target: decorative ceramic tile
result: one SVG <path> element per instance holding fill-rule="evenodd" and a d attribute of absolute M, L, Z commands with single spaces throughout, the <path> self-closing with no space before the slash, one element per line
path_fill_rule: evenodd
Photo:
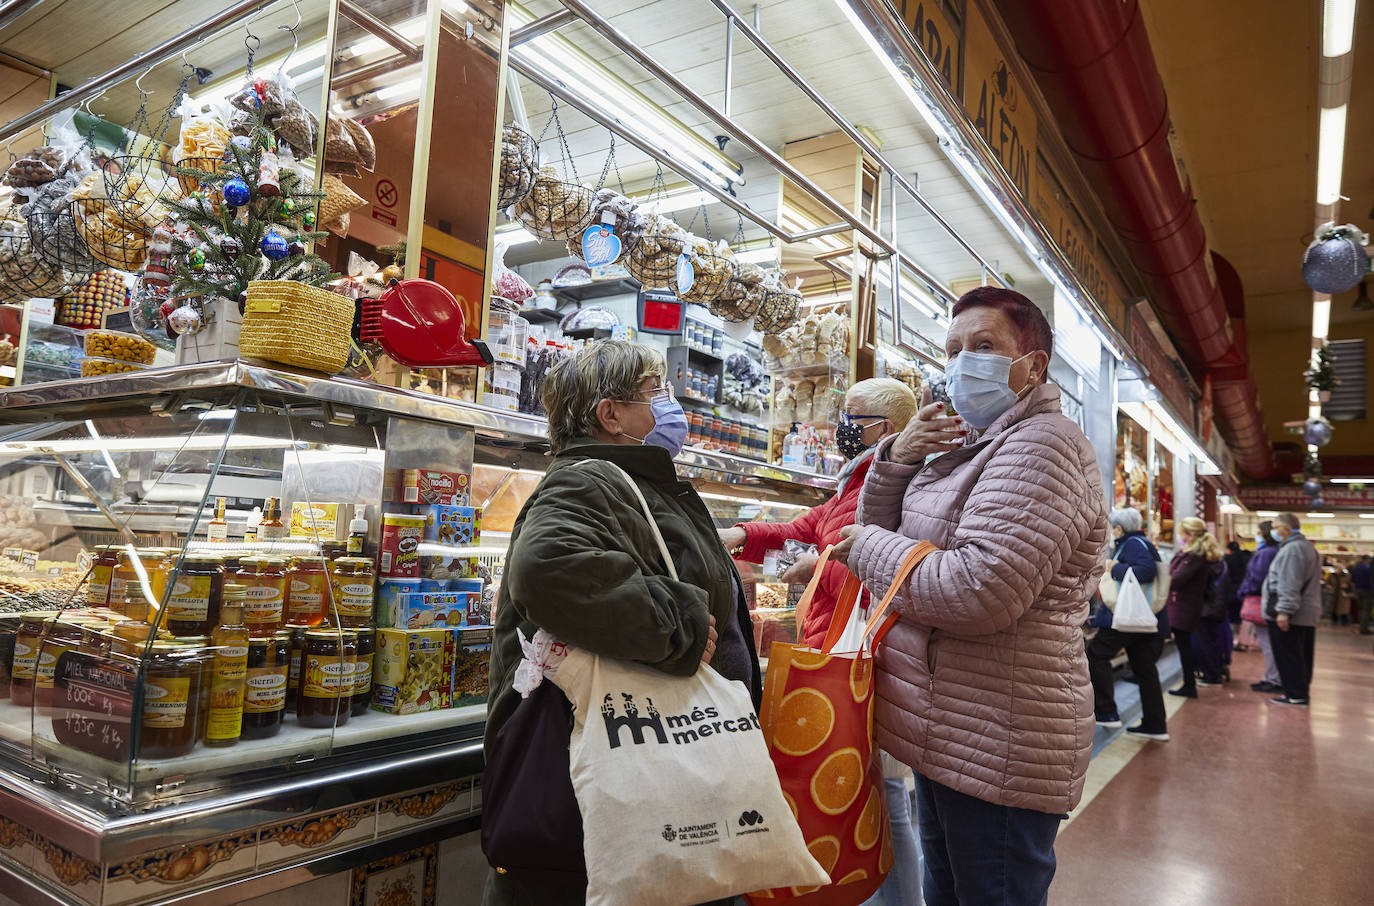
<path fill-rule="evenodd" d="M 437 845 L 431 844 L 404 852 L 354 869 L 350 906 L 435 906 L 437 874 Z"/>
<path fill-rule="evenodd" d="M 180 887 L 190 888 L 207 882 L 252 873 L 256 865 L 256 831 L 163 850 L 110 866 L 106 877 L 104 906 L 164 896 L 171 890 Z"/>
<path fill-rule="evenodd" d="M 27 827 L 0 815 L 0 857 L 11 863 L 31 869 L 38 852 L 34 843 L 34 835 Z"/>
<path fill-rule="evenodd" d="M 102 870 L 98 863 L 88 860 L 37 834 L 32 834 L 31 839 L 35 850 L 32 867 L 36 874 L 55 883 L 84 902 L 95 904 L 101 903 Z"/>
<path fill-rule="evenodd" d="M 470 807 L 472 779 L 466 778 L 429 789 L 380 800 L 378 814 L 378 836 L 400 830 L 410 830 L 423 823 L 434 823 L 467 814 Z"/>
<path fill-rule="evenodd" d="M 261 830 L 258 852 L 258 864 L 260 868 L 312 856 L 374 838 L 377 824 L 376 801 L 311 816 L 292 822 L 266 827 Z"/>

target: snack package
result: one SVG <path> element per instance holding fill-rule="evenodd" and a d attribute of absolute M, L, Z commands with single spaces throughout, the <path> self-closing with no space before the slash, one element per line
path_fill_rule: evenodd
<path fill-rule="evenodd" d="M 398 595 L 395 622 L 398 628 L 421 629 L 446 626 L 453 627 L 473 624 L 481 603 L 481 593 L 451 591 L 410 593 Z"/>
<path fill-rule="evenodd" d="M 444 699 L 452 696 L 452 653 L 458 645 L 457 629 L 416 629 L 385 628 L 378 631 L 377 651 L 374 660 L 374 694 L 373 709 L 389 713 L 408 714 L 441 709 Z M 450 670 L 444 671 L 446 645 L 449 650 Z"/>
<path fill-rule="evenodd" d="M 425 517 L 394 513 L 383 515 L 383 526 L 379 564 L 379 576 L 392 578 L 419 578 L 419 558 L 418 549 L 425 527 Z"/>
<path fill-rule="evenodd" d="M 534 296 L 534 289 L 525 279 L 504 264 L 505 245 L 498 245 L 494 256 L 493 275 L 493 295 L 504 298 L 518 305 L 522 305 Z"/>
<path fill-rule="evenodd" d="M 466 473 L 446 472 L 435 470 L 408 469 L 389 471 L 385 476 L 383 490 L 383 501 L 388 502 L 435 504 L 447 506 L 467 506 L 471 476 Z"/>
<path fill-rule="evenodd" d="M 449 545 L 468 545 L 480 543 L 481 519 L 481 508 L 434 504 L 419 507 L 417 515 L 422 515 L 425 519 L 424 540 Z"/>
<path fill-rule="evenodd" d="M 223 156 L 232 138 L 228 125 L 231 115 L 226 103 L 218 101 L 197 102 L 188 97 L 183 100 L 180 111 L 181 123 L 178 141 L 173 150 L 172 161 L 174 166 L 212 173 L 219 172 L 223 166 Z M 201 187 L 199 181 L 190 176 L 180 176 L 180 181 L 184 192 L 189 193 Z"/>

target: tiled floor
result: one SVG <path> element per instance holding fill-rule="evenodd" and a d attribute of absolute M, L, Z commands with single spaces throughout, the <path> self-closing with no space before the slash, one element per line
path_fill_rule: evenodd
<path fill-rule="evenodd" d="M 1222 687 L 1200 689 L 1200 699 L 1171 707 L 1168 744 L 1148 744 L 1128 737 L 1116 740 L 1092 761 L 1097 773 L 1117 771 L 1061 832 L 1056 847 L 1059 869 L 1049 897 L 1054 906 L 1192 904 L 1212 906 L 1339 906 L 1374 903 L 1374 656 L 1370 636 L 1358 636 L 1349 628 L 1319 629 L 1311 709 L 1283 708 L 1247 688 L 1264 670 L 1259 651 L 1236 654 L 1232 682 Z"/>

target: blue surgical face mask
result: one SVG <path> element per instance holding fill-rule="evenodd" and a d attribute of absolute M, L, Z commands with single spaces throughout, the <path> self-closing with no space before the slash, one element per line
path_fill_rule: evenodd
<path fill-rule="evenodd" d="M 655 426 L 643 439 L 635 438 L 631 435 L 624 435 L 645 444 L 660 446 L 675 458 L 682 449 L 688 433 L 688 423 L 680 403 L 671 394 L 664 394 L 647 403 L 637 400 L 624 402 L 650 405 L 655 419 Z"/>
<path fill-rule="evenodd" d="M 975 428 L 981 430 L 986 428 L 1020 399 L 1021 395 L 1009 388 L 1009 375 L 1012 365 L 1035 353 L 1029 353 L 1014 360 L 1001 354 L 966 352 L 957 354 L 947 367 L 945 372 L 947 391 L 956 412 Z M 1022 394 L 1032 386 L 1028 383 Z"/>

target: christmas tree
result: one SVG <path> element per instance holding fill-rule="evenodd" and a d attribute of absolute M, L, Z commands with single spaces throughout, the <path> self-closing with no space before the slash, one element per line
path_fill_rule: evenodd
<path fill-rule="evenodd" d="M 233 137 L 218 166 L 206 161 L 200 167 L 178 166 L 175 173 L 184 187 L 192 189 L 184 197 L 167 202 L 179 224 L 172 241 L 175 268 L 174 295 L 216 297 L 237 300 L 242 311 L 249 280 L 291 280 L 318 286 L 337 277 L 324 260 L 306 250 L 304 243 L 326 237 L 326 232 L 316 231 L 316 207 L 325 195 L 305 187 L 301 170 L 288 159 L 288 166 L 280 166 L 278 138 L 257 106 L 251 117 L 251 133 Z"/>

